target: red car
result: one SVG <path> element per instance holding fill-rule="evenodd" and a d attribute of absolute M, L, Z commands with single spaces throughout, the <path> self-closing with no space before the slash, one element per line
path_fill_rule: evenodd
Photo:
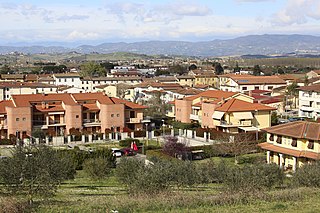
<path fill-rule="evenodd" d="M 121 149 L 121 151 L 123 154 L 124 155 L 129 156 L 133 156 L 137 154 L 133 149 L 129 148 L 125 148 Z"/>

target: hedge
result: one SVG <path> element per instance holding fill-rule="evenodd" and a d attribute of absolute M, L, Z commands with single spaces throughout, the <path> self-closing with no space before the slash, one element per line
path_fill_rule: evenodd
<path fill-rule="evenodd" d="M 135 142 L 137 146 L 141 146 L 142 145 L 138 139 L 128 138 L 125 139 L 120 141 L 119 140 L 119 145 L 122 147 L 130 147 L 132 142 Z"/>

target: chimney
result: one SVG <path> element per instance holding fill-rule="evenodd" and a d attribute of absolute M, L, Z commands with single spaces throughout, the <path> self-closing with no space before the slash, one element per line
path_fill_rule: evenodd
<path fill-rule="evenodd" d="M 46 104 L 45 101 L 42 101 L 41 104 L 42 109 L 45 109 L 46 108 Z"/>
<path fill-rule="evenodd" d="M 252 90 L 249 90 L 249 96 L 253 97 L 252 96 Z"/>

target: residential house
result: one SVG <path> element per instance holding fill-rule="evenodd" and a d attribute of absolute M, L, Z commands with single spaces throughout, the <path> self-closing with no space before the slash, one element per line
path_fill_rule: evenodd
<path fill-rule="evenodd" d="M 271 125 L 271 111 L 276 109 L 262 104 L 256 103 L 252 103 L 234 98 L 232 98 L 213 109 L 207 104 L 203 104 L 203 112 L 209 111 L 206 108 L 213 111 L 212 117 L 209 117 L 209 113 L 207 113 L 208 120 L 212 122 L 208 123 L 205 123 L 203 118 L 203 125 L 206 125 L 208 127 L 215 128 L 220 131 L 231 133 L 235 133 L 253 131 L 258 131 L 263 128 L 270 127 Z"/>
<path fill-rule="evenodd" d="M 8 81 L 4 82 L 0 82 L 0 100 L 8 100 L 10 99 L 12 95 L 25 94 L 34 94 L 43 93 L 48 94 L 53 93 L 57 93 L 58 89 L 58 87 L 57 86 L 40 83 L 19 82 Z"/>
<path fill-rule="evenodd" d="M 320 84 L 315 84 L 310 86 L 300 87 L 299 90 L 299 117 L 303 117 L 312 118 L 316 120 L 320 117 Z"/>
<path fill-rule="evenodd" d="M 41 129 L 48 134 L 53 136 L 70 134 L 71 129 L 75 129 L 80 131 L 104 134 L 106 130 L 117 132 L 121 132 L 128 128 L 132 130 L 139 130 L 143 128 L 142 119 L 143 121 L 143 111 L 146 107 L 127 101 L 116 98 L 109 97 L 101 93 L 83 93 L 71 94 L 64 93 L 60 94 L 42 94 L 20 95 L 13 95 L 11 100 L 0 101 L 0 130 L 2 138 L 8 138 L 10 134 L 16 135 L 20 138 L 31 136 L 33 130 L 37 129 Z"/>
<path fill-rule="evenodd" d="M 302 121 L 297 121 L 270 127 L 263 130 L 267 132 L 266 142 L 259 144 L 261 148 L 267 151 L 267 163 L 274 163 L 278 165 L 282 168 L 296 170 L 296 168 L 301 166 L 304 164 L 316 161 L 318 161 L 320 156 L 320 144 L 319 146 L 320 138 L 320 124 L 318 123 Z"/>
<path fill-rule="evenodd" d="M 277 76 L 262 76 L 242 75 L 229 74 L 227 75 L 223 75 L 219 76 L 219 86 L 220 90 L 226 91 L 239 92 L 243 93 L 244 92 L 252 90 L 268 90 L 270 91 L 275 88 L 287 85 L 285 81 Z"/>
<path fill-rule="evenodd" d="M 311 70 L 313 71 L 308 71 L 310 72 L 306 73 L 307 78 L 309 79 L 317 77 L 320 77 L 320 70 Z"/>
<path fill-rule="evenodd" d="M 186 86 L 193 87 L 195 84 L 195 77 L 190 75 L 179 75 L 181 76 L 176 76 L 178 83 L 182 86 Z"/>
<path fill-rule="evenodd" d="M 239 94 L 234 92 L 230 92 L 215 90 L 207 90 L 196 95 L 183 98 L 184 99 L 176 99 L 175 102 L 175 119 L 178 121 L 185 123 L 197 122 L 202 123 L 202 104 L 205 102 L 212 102 L 216 104 L 220 103 L 220 102 L 233 97 L 238 97 L 236 98 L 244 100 L 246 101 L 253 102 L 253 98 L 250 97 L 244 94 Z"/>

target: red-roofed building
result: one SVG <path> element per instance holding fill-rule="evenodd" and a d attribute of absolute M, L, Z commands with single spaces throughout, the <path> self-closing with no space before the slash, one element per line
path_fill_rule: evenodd
<path fill-rule="evenodd" d="M 122 132 L 124 128 L 128 128 L 132 130 L 138 130 L 143 128 L 142 119 L 143 121 L 143 111 L 146 107 L 127 101 L 115 98 L 110 98 L 102 93 L 86 93 L 70 94 L 65 93 L 61 94 L 42 94 L 20 95 L 13 95 L 11 101 L 0 101 L 0 117 L 1 137 L 6 138 L 11 134 L 16 135 L 22 138 L 27 136 L 31 136 L 31 132 L 37 129 L 41 129 L 54 136 L 61 135 L 69 135 L 71 129 L 92 133 L 103 133 L 107 130 Z"/>
<path fill-rule="evenodd" d="M 259 144 L 261 148 L 267 151 L 267 163 L 275 163 L 283 168 L 288 169 L 296 170 L 296 168 L 301 166 L 306 163 L 317 161 L 320 159 L 320 124 L 318 123 L 302 121 L 297 121 L 270 127 L 263 130 L 267 133 L 267 138 L 266 142 Z"/>

